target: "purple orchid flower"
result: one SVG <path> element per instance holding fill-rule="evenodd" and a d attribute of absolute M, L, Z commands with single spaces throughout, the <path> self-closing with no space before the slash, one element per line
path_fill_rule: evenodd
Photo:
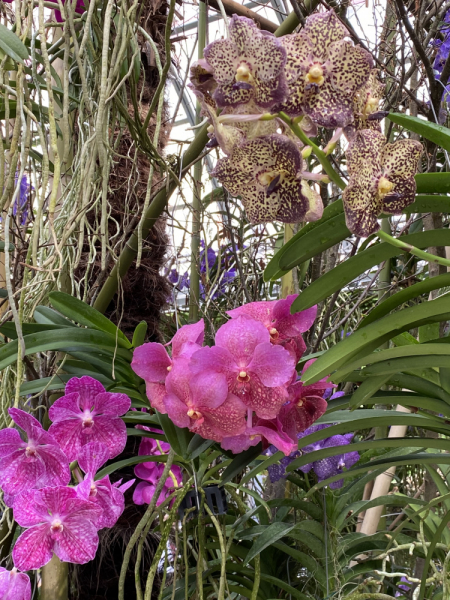
<path fill-rule="evenodd" d="M 31 586 L 29 577 L 24 573 L 19 573 L 15 567 L 10 571 L 0 566 L 0 598 L 3 600 L 31 600 Z"/>
<path fill-rule="evenodd" d="M 85 4 L 83 0 L 76 0 L 75 13 L 74 17 L 76 18 L 76 15 L 82 15 L 86 10 Z M 64 20 L 60 11 L 59 10 L 55 10 L 54 12 L 56 21 L 61 24 Z M 65 4 L 67 0 L 62 0 L 62 3 Z"/>
<path fill-rule="evenodd" d="M 260 419 L 275 419 L 281 407 L 287 400 L 286 384 L 290 382 L 295 374 L 295 361 L 289 352 L 282 347 L 271 343 L 269 331 L 262 323 L 240 315 L 221 326 L 216 334 L 214 347 L 205 347 L 193 354 L 191 361 L 191 366 L 194 376 L 211 371 L 224 374 L 227 380 L 229 392 L 240 398 L 249 409 L 254 410 Z"/>
<path fill-rule="evenodd" d="M 96 442 L 92 442 L 82 447 L 78 455 L 78 464 L 85 474 L 85 479 L 76 487 L 77 495 L 81 499 L 92 502 L 101 509 L 101 513 L 95 523 L 98 530 L 113 527 L 124 510 L 125 504 L 123 492 L 134 484 L 134 479 L 118 487 L 112 485 L 108 475 L 97 481 L 93 478 L 98 470 L 109 458 L 109 448 L 103 444 Z"/>
<path fill-rule="evenodd" d="M 27 441 L 22 440 L 17 430 L 10 428 L 0 430 L 0 486 L 5 494 L 5 499 L 11 507 L 16 496 L 26 490 L 34 488 L 40 488 L 50 485 L 66 485 L 70 480 L 70 471 L 67 458 L 54 437 L 43 429 L 39 421 L 29 414 L 19 409 L 11 408 L 8 412 L 12 419 L 26 433 Z"/>
<path fill-rule="evenodd" d="M 73 378 L 68 381 L 65 388 L 65 396 L 59 399 L 50 407 L 49 414 L 50 419 L 53 423 L 48 430 L 57 440 L 70 461 L 76 460 L 81 448 L 88 443 L 95 441 L 105 444 L 109 450 L 109 458 L 113 458 L 122 452 L 125 446 L 127 438 L 125 424 L 120 417 L 130 409 L 131 401 L 129 397 L 121 393 L 108 393 L 100 382 L 87 375 L 80 378 Z"/>
<path fill-rule="evenodd" d="M 20 225 L 22 226 L 26 224 L 28 217 L 28 209 L 27 205 L 30 193 L 34 188 L 28 181 L 27 177 L 24 175 L 20 182 L 20 187 L 19 194 L 14 203 L 13 208 L 13 215 L 16 216 L 19 212 L 20 216 Z M 17 174 L 16 176 L 16 186 L 17 184 Z"/>
<path fill-rule="evenodd" d="M 395 597 L 403 597 L 406 595 L 402 592 L 410 592 L 411 590 L 411 583 L 406 577 L 402 576 L 398 585 L 397 586 L 398 590 L 395 594 Z"/>
<path fill-rule="evenodd" d="M 54 552 L 61 561 L 79 564 L 85 564 L 94 558 L 98 547 L 98 538 L 97 529 L 95 525 L 101 513 L 101 509 L 93 503 L 77 497 L 75 488 L 65 487 L 48 487 L 41 490 L 33 490 L 23 493 L 16 499 L 14 507 L 14 518 L 21 527 L 27 528 L 19 537 L 15 543 L 12 555 L 15 566 L 19 569 L 25 571 L 42 567 L 49 562 Z"/>

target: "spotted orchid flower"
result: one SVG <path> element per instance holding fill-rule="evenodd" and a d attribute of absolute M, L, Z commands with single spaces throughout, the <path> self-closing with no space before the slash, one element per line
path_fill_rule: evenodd
<path fill-rule="evenodd" d="M 66 487 L 47 487 L 40 490 L 31 490 L 20 495 L 16 500 L 14 506 L 14 518 L 21 527 L 27 528 L 19 537 L 15 543 L 12 555 L 15 566 L 19 569 L 25 571 L 42 567 L 49 562 L 54 552 L 61 561 L 79 564 L 85 564 L 94 558 L 98 547 L 98 540 L 97 529 L 94 523 L 98 520 L 101 509 L 91 502 L 78 498 L 74 488 Z"/>
<path fill-rule="evenodd" d="M 68 460 L 54 437 L 42 428 L 41 424 L 31 415 L 19 409 L 11 408 L 8 412 L 12 419 L 26 434 L 27 441 L 23 441 L 16 429 L 8 428 L 0 431 L 0 486 L 4 492 L 4 500 L 12 506 L 14 497 L 26 490 L 34 488 L 40 488 L 50 485 L 66 485 L 70 480 L 70 472 Z"/>
<path fill-rule="evenodd" d="M 357 131 L 365 129 L 373 129 L 377 131 L 381 131 L 380 125 L 380 117 L 383 117 L 385 113 L 379 113 L 379 105 L 384 93 L 385 85 L 378 80 L 378 71 L 374 68 L 370 74 L 368 81 L 355 93 L 353 100 L 353 107 L 354 121 L 343 129 L 347 139 L 352 139 L 355 135 Z M 376 118 L 378 114 L 379 118 Z"/>
<path fill-rule="evenodd" d="M 232 433 L 241 433 L 245 428 L 246 408 L 239 398 L 228 391 L 226 376 L 207 368 L 193 375 L 188 359 L 179 359 L 170 373 L 166 380 L 166 389 L 167 393 L 163 400 L 167 413 L 173 422 L 179 427 L 186 427 L 205 438 L 220 441 L 226 436 Z M 196 355 L 204 350 L 197 351 Z"/>
<path fill-rule="evenodd" d="M 31 582 L 27 574 L 18 572 L 16 568 L 9 571 L 2 567 L 0 567 L 0 598 L 3 600 L 31 600 Z"/>
<path fill-rule="evenodd" d="M 237 106 L 252 101 L 262 109 L 270 109 L 273 105 L 282 101 L 285 97 L 286 87 L 284 72 L 286 53 L 280 42 L 273 34 L 259 30 L 253 21 L 245 17 L 233 15 L 229 24 L 229 38 L 214 41 L 205 48 L 204 57 L 212 69 L 217 88 L 212 95 L 218 107 Z"/>
<path fill-rule="evenodd" d="M 348 33 L 337 17 L 333 10 L 315 14 L 307 18 L 305 26 L 300 33 L 285 36 L 280 40 L 287 53 L 286 74 L 288 88 L 287 99 L 276 108 L 293 117 L 306 114 L 318 125 L 329 128 L 344 127 L 353 121 L 353 96 L 368 80 L 373 63 L 371 55 L 365 50 L 344 39 Z"/>
<path fill-rule="evenodd" d="M 271 344 L 269 332 L 263 323 L 241 316 L 226 322 L 216 333 L 215 346 L 202 348 L 191 357 L 191 368 L 195 375 L 211 372 L 224 374 L 231 394 L 237 395 L 249 409 L 254 410 L 260 419 L 275 419 L 280 409 L 287 399 L 286 384 L 290 383 L 295 373 L 295 359 L 281 346 Z"/>
<path fill-rule="evenodd" d="M 290 314 L 290 307 L 298 295 L 293 294 L 284 299 L 273 301 L 268 301 L 252 302 L 231 310 L 226 313 L 233 318 L 242 316 L 257 320 L 264 324 L 269 332 L 271 343 L 281 345 L 294 355 L 297 363 L 306 349 L 306 347 L 301 334 L 309 330 L 317 316 L 317 306 L 295 314 Z"/>
<path fill-rule="evenodd" d="M 231 194 L 241 197 L 249 220 L 253 223 L 271 222 L 275 220 L 288 223 L 317 220 L 322 216 L 323 208 L 321 197 L 302 177 L 314 177 L 302 171 L 303 162 L 300 150 L 297 144 L 284 135 L 273 134 L 248 141 L 235 149 L 231 157 L 220 159 L 211 174 L 217 178 Z"/>
<path fill-rule="evenodd" d="M 109 458 L 109 448 L 103 444 L 96 442 L 92 442 L 82 447 L 78 455 L 78 465 L 85 474 L 85 478 L 76 488 L 77 496 L 82 499 L 93 503 L 102 510 L 98 518 L 95 522 L 97 529 L 109 528 L 113 527 L 124 510 L 125 504 L 123 492 L 134 483 L 134 479 L 118 487 L 112 485 L 108 475 L 98 480 L 94 479 L 95 475 L 99 469 Z"/>
<path fill-rule="evenodd" d="M 172 345 L 172 356 L 170 356 L 162 344 L 150 342 L 142 345 L 134 350 L 133 359 L 131 364 L 132 368 L 146 383 L 146 392 L 152 407 L 164 414 L 166 413 L 163 400 L 165 393 L 165 381 L 177 358 L 182 356 L 189 357 L 202 346 L 204 338 L 204 322 L 202 318 L 198 323 L 181 326 L 168 345 Z"/>
<path fill-rule="evenodd" d="M 372 130 L 363 130 L 356 133 L 346 152 L 349 183 L 343 194 L 343 200 L 347 226 L 351 232 L 365 238 L 380 229 L 377 218 L 381 213 L 392 214 L 400 214 L 404 208 L 414 201 L 416 189 L 415 176 L 422 151 L 422 145 L 415 140 L 403 139 L 390 144 L 380 132 Z"/>
<path fill-rule="evenodd" d="M 109 451 L 109 458 L 115 457 L 124 449 L 127 437 L 125 424 L 120 417 L 128 411 L 131 405 L 129 397 L 121 393 L 108 393 L 100 382 L 88 376 L 84 376 L 80 378 L 73 378 L 68 381 L 65 388 L 65 395 L 57 400 L 49 409 L 49 418 L 53 422 L 48 431 L 56 438 L 70 462 L 76 460 L 81 449 L 85 445 L 94 441 L 105 444 Z"/>
<path fill-rule="evenodd" d="M 287 456 L 291 454 L 297 447 L 297 440 L 289 436 L 284 429 L 280 419 L 276 418 L 270 420 L 262 419 L 258 419 L 253 427 L 248 427 L 242 434 L 225 438 L 222 440 L 221 445 L 223 449 L 231 451 L 236 454 L 240 453 L 261 442 L 265 448 L 271 445 L 282 452 Z"/>

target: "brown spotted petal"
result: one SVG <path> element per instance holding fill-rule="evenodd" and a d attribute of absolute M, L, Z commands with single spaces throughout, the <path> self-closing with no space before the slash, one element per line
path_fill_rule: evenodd
<path fill-rule="evenodd" d="M 377 219 L 378 215 L 381 211 L 381 203 L 374 192 L 368 187 L 357 182 L 350 182 L 343 194 L 343 199 L 347 228 L 355 235 L 359 237 L 366 237 L 377 231 L 380 227 Z"/>
<path fill-rule="evenodd" d="M 204 56 L 213 71 L 214 77 L 218 85 L 213 97 L 219 107 L 236 106 L 253 101 L 262 108 L 268 109 L 285 98 L 286 86 L 284 71 L 286 56 L 285 51 L 278 39 L 270 33 L 260 31 L 252 20 L 234 15 L 230 21 L 230 38 L 223 40 L 217 40 L 205 47 Z"/>
<path fill-rule="evenodd" d="M 283 222 L 292 223 L 303 221 L 309 211 L 313 219 L 321 218 L 321 211 L 316 199 L 309 188 L 310 199 L 304 192 L 299 174 L 302 168 L 302 158 L 298 146 L 284 135 L 274 134 L 249 141 L 236 149 L 231 158 L 219 160 L 212 174 L 234 195 L 240 195 L 249 219 L 253 223 L 260 223 L 278 220 Z"/>
<path fill-rule="evenodd" d="M 333 43 L 343 39 L 348 33 L 347 29 L 340 21 L 333 10 L 322 13 L 316 13 L 308 17 L 305 24 L 304 31 L 316 49 L 317 56 L 325 58 L 328 46 Z"/>
<path fill-rule="evenodd" d="M 416 183 L 414 177 L 405 178 L 397 176 L 392 176 L 388 179 L 394 186 L 392 192 L 391 192 L 382 198 L 382 205 L 381 212 L 388 214 L 401 214 L 405 208 L 414 202 L 416 193 Z"/>
<path fill-rule="evenodd" d="M 300 116 L 303 112 L 303 106 L 305 87 L 306 82 L 305 78 L 310 66 L 313 62 L 314 48 L 312 43 L 303 31 L 297 34 L 287 35 L 281 38 L 280 41 L 286 52 L 286 62 L 285 71 L 287 87 L 287 95 L 285 100 L 281 106 L 275 108 L 274 111 L 282 110 L 292 116 Z"/>
<path fill-rule="evenodd" d="M 416 184 L 414 176 L 417 172 L 419 162 L 423 149 L 422 144 L 414 140 L 405 139 L 397 141 L 393 144 L 386 144 L 383 151 L 383 174 L 386 178 L 393 186 L 392 190 L 383 197 L 383 211 L 389 214 L 399 214 L 409 205 L 414 202 L 416 190 Z"/>
<path fill-rule="evenodd" d="M 326 65 L 329 70 L 331 83 L 336 92 L 339 92 L 352 99 L 356 91 L 363 86 L 368 81 L 373 65 L 373 61 L 372 57 L 366 50 L 359 46 L 354 46 L 351 41 L 343 40 L 331 44 L 328 50 L 328 57 Z"/>
<path fill-rule="evenodd" d="M 366 129 L 373 129 L 381 132 L 380 121 L 375 119 L 369 119 L 369 116 L 379 111 L 379 105 L 384 93 L 385 87 L 378 79 L 378 71 L 373 69 L 366 84 L 356 92 L 353 98 L 353 104 L 354 122 L 344 129 L 344 133 L 349 140 L 353 138 L 357 130 Z"/>

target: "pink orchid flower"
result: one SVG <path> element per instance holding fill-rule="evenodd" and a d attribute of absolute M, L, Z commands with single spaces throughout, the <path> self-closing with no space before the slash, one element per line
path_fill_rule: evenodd
<path fill-rule="evenodd" d="M 78 16 L 83 14 L 86 10 L 86 8 L 83 0 L 76 0 L 75 13 L 74 18 L 77 18 Z M 56 21 L 60 23 L 62 23 L 64 20 L 60 11 L 56 9 L 54 12 Z M 62 0 L 62 3 L 65 4 L 67 0 Z"/>
<path fill-rule="evenodd" d="M 298 443 L 296 439 L 292 439 L 285 431 L 281 422 L 278 418 L 270 420 L 259 419 L 254 426 L 247 429 L 243 434 L 223 439 L 221 445 L 223 449 L 231 451 L 236 454 L 244 451 L 262 441 L 263 448 L 273 445 L 287 456 L 297 449 Z"/>
<path fill-rule="evenodd" d="M 12 555 L 15 566 L 24 571 L 40 568 L 49 562 L 54 552 L 61 561 L 79 564 L 85 564 L 94 558 L 98 547 L 98 536 L 95 524 L 101 513 L 101 509 L 91 502 L 77 498 L 75 489 L 68 487 L 48 487 L 41 490 L 32 490 L 19 495 L 14 504 L 14 518 L 21 527 L 29 528 L 20 535 L 15 544 Z"/>
<path fill-rule="evenodd" d="M 15 567 L 10 571 L 0 566 L 0 596 L 1 600 L 31 600 L 31 586 L 29 577 L 24 573 L 19 573 Z"/>
<path fill-rule="evenodd" d="M 8 428 L 0 431 L 0 485 L 4 492 L 4 498 L 11 507 L 14 501 L 14 497 L 26 490 L 34 488 L 40 488 L 50 485 L 66 485 L 70 480 L 70 471 L 67 457 L 62 451 L 54 437 L 43 429 L 40 423 L 31 415 L 19 409 L 11 408 L 8 412 L 12 419 L 25 433 L 28 441 L 23 441 L 16 429 Z"/>
<path fill-rule="evenodd" d="M 146 382 L 146 392 L 152 407 L 164 414 L 166 413 L 163 401 L 165 390 L 164 384 L 167 376 L 171 370 L 175 360 L 182 356 L 189 357 L 202 346 L 204 338 L 204 323 L 203 319 L 194 324 L 181 326 L 168 345 L 172 345 L 172 359 L 162 344 L 150 342 L 142 345 L 134 350 L 132 365 L 133 370 Z"/>
<path fill-rule="evenodd" d="M 133 502 L 137 505 L 150 504 L 155 493 L 157 483 L 149 483 L 142 481 L 137 485 L 133 494 Z M 164 485 L 156 503 L 156 506 L 160 506 L 171 494 L 175 488 L 174 483 L 171 477 L 168 477 Z M 181 484 L 181 480 L 177 479 L 178 484 Z"/>
<path fill-rule="evenodd" d="M 289 396 L 289 402 L 282 407 L 279 416 L 285 430 L 290 436 L 295 438 L 297 434 L 306 430 L 326 412 L 327 406 L 327 402 L 323 397 L 325 391 L 337 387 L 323 379 L 317 383 L 305 386 L 301 380 L 294 383 L 288 388 Z M 316 360 L 312 359 L 305 364 L 302 373 Z"/>
<path fill-rule="evenodd" d="M 297 363 L 305 351 L 306 347 L 301 334 L 309 330 L 317 316 L 317 305 L 299 313 L 291 314 L 290 311 L 291 305 L 298 296 L 297 294 L 293 294 L 284 299 L 273 301 L 268 301 L 252 302 L 228 311 L 227 314 L 233 318 L 244 316 L 262 322 L 267 329 L 270 335 L 270 341 L 274 344 L 280 344 L 295 355 Z"/>
<path fill-rule="evenodd" d="M 92 502 L 101 509 L 101 513 L 95 523 L 97 529 L 109 528 L 113 527 L 117 520 L 123 512 L 125 505 L 124 496 L 122 490 L 124 486 L 130 487 L 135 480 L 128 482 L 119 488 L 112 485 L 108 475 L 97 481 L 93 478 L 98 470 L 109 459 L 109 450 L 105 445 L 97 442 L 92 442 L 82 447 L 78 456 L 78 463 L 80 467 L 86 475 L 84 481 L 79 484 L 76 488 L 76 492 L 78 497 L 84 500 Z"/>
<path fill-rule="evenodd" d="M 239 433 L 245 430 L 245 423 L 246 408 L 239 398 L 229 392 L 225 375 L 210 370 L 196 375 L 191 372 L 189 360 L 185 359 L 179 359 L 167 378 L 166 383 L 167 394 L 164 399 L 165 408 L 169 416 L 178 427 L 186 427 L 207 439 L 219 441 L 232 433 Z"/>
<path fill-rule="evenodd" d="M 219 329 L 216 334 L 214 347 L 205 347 L 193 354 L 191 361 L 192 372 L 197 376 L 212 371 L 226 375 L 229 391 L 240 398 L 247 407 L 255 411 L 258 417 L 266 419 L 275 418 L 288 397 L 286 387 L 295 375 L 295 359 L 282 346 L 271 344 L 269 331 L 261 322 L 242 316 L 230 320 Z"/>
<path fill-rule="evenodd" d="M 130 409 L 131 401 L 125 394 L 106 392 L 102 384 L 89 376 L 84 376 L 80 378 L 73 378 L 68 381 L 65 388 L 65 396 L 59 399 L 50 407 L 49 416 L 53 423 L 48 430 L 57 440 L 70 461 L 76 460 L 81 448 L 85 445 L 94 441 L 102 443 L 108 447 L 110 460 L 123 451 L 127 439 L 125 422 L 119 418 Z"/>

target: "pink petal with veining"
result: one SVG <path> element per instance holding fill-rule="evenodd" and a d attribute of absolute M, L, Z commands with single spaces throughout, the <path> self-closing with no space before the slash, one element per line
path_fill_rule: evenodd
<path fill-rule="evenodd" d="M 49 410 L 49 418 L 54 423 L 79 416 L 81 412 L 80 403 L 80 397 L 78 393 L 71 393 L 64 396 L 55 401 Z"/>
<path fill-rule="evenodd" d="M 75 461 L 82 445 L 82 437 L 83 431 L 82 420 L 78 415 L 69 419 L 55 422 L 50 426 L 49 431 L 55 438 L 58 442 L 69 461 Z"/>
<path fill-rule="evenodd" d="M 199 434 L 206 439 L 211 439 L 216 441 L 220 441 L 224 438 L 233 434 L 238 435 L 244 432 L 246 428 L 246 416 L 247 410 L 245 406 L 236 396 L 229 394 L 225 402 L 219 407 L 204 413 L 204 420 L 201 425 L 192 427 L 192 430 Z"/>
<path fill-rule="evenodd" d="M 14 408 L 9 408 L 8 412 L 11 417 L 16 424 L 27 433 L 27 436 L 30 437 L 30 434 L 34 427 L 35 428 L 42 429 L 42 426 L 37 419 L 30 414 L 22 410 Z"/>
<path fill-rule="evenodd" d="M 21 527 L 29 527 L 40 524 L 48 518 L 48 510 L 42 499 L 41 491 L 37 490 L 30 490 L 16 497 L 14 504 L 14 518 Z M 75 492 L 70 488 L 66 488 L 72 490 L 70 494 L 75 495 Z"/>
<path fill-rule="evenodd" d="M 8 455 L 24 445 L 24 443 L 21 438 L 17 430 L 9 428 L 4 429 L 0 430 L 0 458 Z"/>
<path fill-rule="evenodd" d="M 39 568 L 45 565 L 51 560 L 53 553 L 53 541 L 50 534 L 50 526 L 46 522 L 45 524 L 37 525 L 23 532 L 16 541 L 14 547 L 12 554 L 14 565 L 19 569 L 25 571 Z"/>
<path fill-rule="evenodd" d="M 228 387 L 225 375 L 213 372 L 205 372 L 192 378 L 190 386 L 192 395 L 193 406 L 200 408 L 216 409 L 224 403 L 228 395 Z"/>
<path fill-rule="evenodd" d="M 190 368 L 193 374 L 199 374 L 211 370 L 220 373 L 229 374 L 239 372 L 239 367 L 234 360 L 234 358 L 227 349 L 217 346 L 211 347 L 204 347 L 193 355 L 190 362 Z"/>
<path fill-rule="evenodd" d="M 93 414 L 101 414 L 107 416 L 112 416 L 117 417 L 123 415 L 130 410 L 131 404 L 131 400 L 126 394 L 120 393 L 103 392 L 95 397 Z"/>
<path fill-rule="evenodd" d="M 54 552 L 62 561 L 77 564 L 84 564 L 94 559 L 98 546 L 98 536 L 96 527 L 90 520 L 84 519 L 79 519 L 75 517 L 70 517 L 64 521 L 64 529 L 59 539 L 54 542 Z"/>
<path fill-rule="evenodd" d="M 96 416 L 94 419 L 93 435 L 82 436 L 82 443 L 83 445 L 92 441 L 96 441 L 104 444 L 108 447 L 110 455 L 109 458 L 112 459 L 123 451 L 125 447 L 127 439 L 126 426 L 123 420 L 117 417 L 103 416 Z"/>
<path fill-rule="evenodd" d="M 295 337 L 302 333 L 307 331 L 313 324 L 317 316 L 317 306 L 314 306 L 304 311 L 293 314 L 290 313 L 291 305 L 298 296 L 297 294 L 293 294 L 284 299 L 277 301 L 274 307 L 273 316 L 275 321 L 274 326 L 284 337 Z"/>
<path fill-rule="evenodd" d="M 2 567 L 0 567 L 0 598 L 3 600 L 31 600 L 31 586 L 29 577 L 24 573 L 20 573 L 15 569 L 8 571 Z"/>
<path fill-rule="evenodd" d="M 247 433 L 236 436 L 226 437 L 221 441 L 221 445 L 224 450 L 229 450 L 235 454 L 238 454 L 246 450 L 252 446 L 256 446 L 261 440 L 261 435 L 252 435 Z"/>
<path fill-rule="evenodd" d="M 190 423 L 190 419 L 187 415 L 187 405 L 179 399 L 179 397 L 174 394 L 167 394 L 164 399 L 164 403 L 166 411 L 172 421 L 179 427 L 183 428 L 188 427 Z"/>
<path fill-rule="evenodd" d="M 65 388 L 65 395 L 77 392 L 79 395 L 79 405 L 82 410 L 89 409 L 93 406 L 93 400 L 97 394 L 105 392 L 104 386 L 97 380 L 88 376 L 84 376 L 80 378 L 73 378 L 68 381 Z"/>
<path fill-rule="evenodd" d="M 147 382 L 159 383 L 163 383 L 169 371 L 167 370 L 172 366 L 172 361 L 163 345 L 151 342 L 142 345 L 135 349 L 133 355 L 133 359 L 131 365 L 134 371 Z"/>
<path fill-rule="evenodd" d="M 270 335 L 266 328 L 262 323 L 243 317 L 238 317 L 227 322 L 217 331 L 215 339 L 216 345 L 227 349 L 233 357 L 236 363 L 241 367 L 245 367 L 251 360 L 255 349 L 260 343 L 270 342 Z"/>
<path fill-rule="evenodd" d="M 272 312 L 277 301 L 262 301 L 256 302 L 249 303 L 226 312 L 230 317 L 235 318 L 243 315 L 261 322 L 268 328 L 272 325 L 273 319 Z"/>
<path fill-rule="evenodd" d="M 161 413 L 166 414 L 163 400 L 166 393 L 166 388 L 164 384 L 156 383 L 146 382 L 146 393 L 149 400 L 151 406 Z"/>
<path fill-rule="evenodd" d="M 273 445 L 287 456 L 297 449 L 298 443 L 296 439 L 292 439 L 284 430 L 281 422 L 278 418 L 271 420 L 258 420 L 255 427 L 254 426 L 251 433 L 257 433 L 263 436 L 268 443 Z"/>
<path fill-rule="evenodd" d="M 79 466 L 80 466 L 84 473 L 91 473 L 93 476 L 99 469 L 109 458 L 109 452 L 108 447 L 101 443 L 97 442 L 90 442 L 83 447 L 80 451 L 77 458 Z"/>
<path fill-rule="evenodd" d="M 295 368 L 295 362 L 290 353 L 281 346 L 272 344 L 268 342 L 259 345 L 255 348 L 252 359 L 247 368 L 248 371 L 257 375 L 263 384 L 268 387 L 278 387 L 291 381 Z"/>
<path fill-rule="evenodd" d="M 31 458 L 27 457 L 24 449 L 20 449 L 4 457 L 0 461 L 0 485 L 7 494 L 14 495 L 18 494 L 28 489 L 35 487 L 36 483 L 43 474 L 45 470 L 45 465 L 42 459 L 38 456 Z"/>
<path fill-rule="evenodd" d="M 188 342 L 200 345 L 201 346 L 204 340 L 204 320 L 202 319 L 194 324 L 185 325 L 180 328 L 171 340 L 172 348 L 172 355 L 175 360 L 183 351 L 183 346 Z"/>

